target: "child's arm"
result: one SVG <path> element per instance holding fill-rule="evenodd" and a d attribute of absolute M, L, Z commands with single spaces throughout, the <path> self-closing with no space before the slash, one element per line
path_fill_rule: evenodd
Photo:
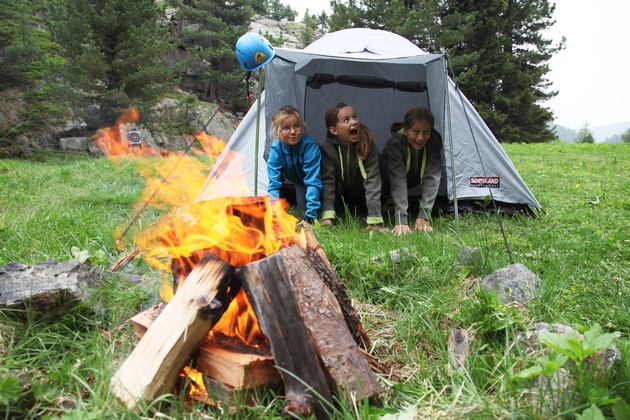
<path fill-rule="evenodd" d="M 387 145 L 388 166 L 391 189 L 390 193 L 395 206 L 395 213 L 394 215 L 395 225 L 408 225 L 408 199 L 407 174 L 405 158 L 406 146 L 398 139 L 392 138 Z"/>
<path fill-rule="evenodd" d="M 323 147 L 321 150 L 322 158 L 321 157 L 320 173 L 322 184 L 321 200 L 322 224 L 328 224 L 337 216 L 334 208 L 336 189 L 336 175 L 335 162 Z"/>
<path fill-rule="evenodd" d="M 282 180 L 283 166 L 279 155 L 280 151 L 272 144 L 269 154 L 267 162 L 267 172 L 269 180 L 268 185 L 268 191 L 269 195 L 273 198 L 280 198 L 280 190 L 282 186 Z"/>
<path fill-rule="evenodd" d="M 306 210 L 305 214 L 306 218 L 312 221 L 318 218 L 318 212 L 321 206 L 320 201 L 320 196 L 322 189 L 322 182 L 320 173 L 321 163 L 321 152 L 319 147 L 315 141 L 304 143 L 305 150 L 304 151 L 303 169 L 305 173 L 304 182 L 306 189 Z"/>
<path fill-rule="evenodd" d="M 431 148 L 428 152 L 427 162 L 422 184 L 422 194 L 420 204 L 419 217 L 429 220 L 438 192 L 441 176 L 442 163 L 441 159 L 442 155 L 442 140 L 440 135 L 434 132 L 431 139 L 433 144 Z M 425 147 L 429 148 L 430 144 L 427 144 Z"/>

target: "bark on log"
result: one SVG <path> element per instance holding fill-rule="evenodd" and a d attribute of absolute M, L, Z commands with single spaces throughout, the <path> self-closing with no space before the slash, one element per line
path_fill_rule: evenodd
<path fill-rule="evenodd" d="M 127 404 L 130 409 L 134 409 L 140 400 L 151 401 L 162 394 L 170 392 L 189 357 L 197 348 L 228 306 L 227 289 L 235 271 L 234 267 L 209 253 L 190 274 L 184 284 L 156 319 L 127 359 L 112 378 L 112 385 L 115 395 Z"/>
<path fill-rule="evenodd" d="M 323 249 L 315 237 L 312 231 L 307 229 L 304 233 L 306 244 L 306 252 L 312 265 L 317 271 L 324 282 L 333 293 L 342 310 L 345 321 L 356 343 L 364 349 L 368 349 L 371 345 L 371 341 L 367 333 L 363 328 L 360 318 L 346 292 L 346 287 L 337 274 L 331 265 Z"/>
<path fill-rule="evenodd" d="M 307 418 L 314 414 L 319 419 L 329 418 L 322 402 L 318 400 L 318 395 L 326 401 L 332 401 L 327 381 L 316 354 L 309 340 L 308 333 L 301 317 L 297 302 L 293 293 L 291 283 L 283 264 L 282 250 L 266 258 L 246 265 L 239 272 L 242 284 L 257 317 L 260 328 L 269 340 L 273 356 L 284 383 L 285 393 L 285 404 L 283 409 L 287 415 Z"/>
<path fill-rule="evenodd" d="M 340 390 L 345 394 L 351 394 L 359 399 L 375 397 L 383 391 L 380 384 L 353 338 L 336 297 L 325 283 L 309 257 L 299 246 L 295 245 L 283 249 L 264 259 L 241 268 L 242 283 L 254 308 L 261 328 L 270 341 L 273 355 L 281 370 L 285 384 L 285 393 L 289 401 L 296 395 L 303 395 L 306 390 L 301 382 L 293 380 L 292 375 L 283 374 L 282 369 L 287 370 L 302 379 L 319 393 L 325 387 L 319 376 L 322 368 L 329 387 Z M 309 371 L 299 371 L 307 366 Z M 302 360 L 299 365 L 293 360 Z M 303 416 L 309 413 L 298 413 Z M 292 306 L 288 309 L 287 302 Z"/>
<path fill-rule="evenodd" d="M 382 388 L 347 327 L 344 315 L 336 297 L 322 279 L 318 270 L 312 264 L 306 253 L 300 247 L 294 246 L 280 251 L 285 266 L 306 328 L 322 364 L 326 369 L 331 387 L 338 388 L 344 393 L 352 393 L 359 399 L 375 397 L 382 392 Z"/>

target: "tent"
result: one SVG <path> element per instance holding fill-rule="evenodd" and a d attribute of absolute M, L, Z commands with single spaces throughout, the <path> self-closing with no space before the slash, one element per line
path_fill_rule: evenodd
<path fill-rule="evenodd" d="M 265 157 L 272 140 L 269 121 L 274 110 L 285 105 L 295 106 L 304 116 L 310 135 L 319 140 L 325 138 L 324 114 L 329 107 L 341 101 L 353 106 L 362 123 L 370 127 L 377 139 L 380 152 L 390 136 L 389 129 L 393 122 L 402 121 L 405 112 L 412 107 L 421 106 L 429 108 L 435 116 L 435 128 L 444 138 L 442 178 L 438 198 L 445 200 L 457 211 L 457 203 L 479 202 L 490 196 L 498 203 L 529 209 L 541 206 L 520 176 L 502 147 L 471 104 L 448 76 L 446 58 L 443 54 L 432 54 L 425 52 L 403 37 L 383 30 L 352 28 L 328 34 L 302 50 L 276 48 L 276 57 L 264 67 L 264 91 L 250 109 L 232 136 L 197 197 L 197 201 L 235 195 L 248 196 L 267 195 L 267 179 Z"/>

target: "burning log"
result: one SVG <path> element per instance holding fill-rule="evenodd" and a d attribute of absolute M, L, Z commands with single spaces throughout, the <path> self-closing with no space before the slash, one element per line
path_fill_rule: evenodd
<path fill-rule="evenodd" d="M 330 402 L 330 387 L 354 394 L 358 399 L 374 397 L 382 391 L 380 386 L 347 327 L 342 311 L 336 298 L 309 260 L 309 256 L 299 247 L 294 245 L 283 249 L 264 259 L 249 264 L 242 268 L 239 275 L 244 288 L 257 316 L 262 331 L 268 337 L 273 355 L 280 369 L 285 386 L 285 411 L 295 415 L 307 417 L 314 413 L 318 419 L 327 417 L 322 402 L 316 400 L 316 394 Z"/>
<path fill-rule="evenodd" d="M 257 316 L 260 328 L 269 340 L 272 353 L 284 382 L 285 394 L 284 410 L 287 414 L 302 417 L 309 417 L 314 414 L 318 418 L 328 418 L 322 402 L 317 399 L 319 395 L 327 401 L 331 400 L 327 380 L 321 368 L 315 351 L 311 345 L 291 285 L 290 280 L 284 267 L 281 250 L 269 257 L 247 265 L 241 269 L 239 275 L 250 302 Z"/>
<path fill-rule="evenodd" d="M 233 344 L 240 341 L 234 338 L 230 344 L 225 338 L 221 340 L 203 340 L 194 358 L 196 369 L 208 378 L 221 384 L 225 388 L 236 391 L 264 386 L 275 386 L 281 384 L 281 379 L 275 367 L 275 363 L 268 346 L 264 349 L 259 349 L 248 346 L 241 342 L 239 346 Z M 134 330 L 140 340 L 164 308 L 166 304 L 160 303 L 134 316 L 131 320 Z"/>
<path fill-rule="evenodd" d="M 322 364 L 326 369 L 332 387 L 338 387 L 343 391 L 351 392 L 359 399 L 374 397 L 382 392 L 381 388 L 347 326 L 342 310 L 336 296 L 325 283 L 316 268 L 309 263 L 309 258 L 299 247 L 292 247 L 282 251 L 284 264 L 287 269 L 303 320 L 308 330 L 310 337 Z M 357 323 L 361 325 L 357 314 Z"/>
<path fill-rule="evenodd" d="M 324 251 L 311 230 L 304 230 L 305 250 L 313 267 L 317 271 L 324 282 L 335 296 L 340 306 L 347 325 L 356 343 L 366 350 L 371 345 L 371 341 L 363 327 L 360 318 L 358 314 L 352 305 L 351 301 L 346 292 L 346 287 L 337 274 L 331 265 Z"/>
<path fill-rule="evenodd" d="M 214 344 L 209 346 L 202 345 L 196 357 L 197 369 L 205 375 L 224 384 L 236 390 L 251 389 L 266 386 L 276 387 L 281 384 L 281 379 L 269 350 L 256 354 L 250 350 L 236 351 Z"/>
<path fill-rule="evenodd" d="M 235 270 L 233 266 L 210 254 L 203 258 L 190 274 L 184 284 L 156 319 L 127 359 L 112 378 L 112 385 L 115 395 L 127 404 L 130 409 L 134 409 L 140 400 L 151 401 L 162 394 L 170 392 L 191 353 L 195 351 L 228 306 L 228 287 L 233 278 Z"/>

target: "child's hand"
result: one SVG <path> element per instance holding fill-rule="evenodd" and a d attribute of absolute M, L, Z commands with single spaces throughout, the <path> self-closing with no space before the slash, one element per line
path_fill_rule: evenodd
<path fill-rule="evenodd" d="M 396 224 L 391 232 L 397 236 L 401 236 L 403 235 L 412 233 L 411 229 L 410 228 L 407 224 Z"/>
<path fill-rule="evenodd" d="M 432 232 L 432 228 L 429 223 L 429 221 L 423 218 L 419 217 L 418 217 L 415 222 L 415 229 L 419 231 L 423 231 L 428 232 L 426 233 Z"/>
<path fill-rule="evenodd" d="M 325 219 L 320 222 L 321 227 L 322 226 L 329 226 L 333 224 L 333 220 L 331 219 Z"/>
<path fill-rule="evenodd" d="M 312 229 L 312 225 L 309 221 L 305 220 L 301 220 L 301 221 L 297 223 L 296 228 L 308 229 Z"/>

